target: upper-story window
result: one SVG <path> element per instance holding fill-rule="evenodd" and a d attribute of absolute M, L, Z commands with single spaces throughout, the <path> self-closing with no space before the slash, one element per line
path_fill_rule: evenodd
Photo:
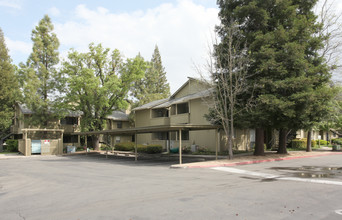
<path fill-rule="evenodd" d="M 117 128 L 122 128 L 122 121 L 118 121 L 117 124 Z"/>
<path fill-rule="evenodd" d="M 60 120 L 61 125 L 73 125 L 78 124 L 78 118 L 74 117 L 66 117 Z"/>
<path fill-rule="evenodd" d="M 169 117 L 169 111 L 167 109 L 161 108 L 159 109 L 153 109 L 152 112 L 152 118 L 165 117 Z"/>
<path fill-rule="evenodd" d="M 180 114 L 189 113 L 189 107 L 188 103 L 180 103 L 182 104 L 177 104 L 177 114 Z"/>

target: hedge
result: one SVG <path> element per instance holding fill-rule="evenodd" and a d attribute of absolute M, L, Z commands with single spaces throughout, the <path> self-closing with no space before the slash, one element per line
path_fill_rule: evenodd
<path fill-rule="evenodd" d="M 8 139 L 7 141 L 6 139 L 6 144 L 4 148 L 5 151 L 10 152 L 18 152 L 18 140 Z"/>
<path fill-rule="evenodd" d="M 132 142 L 122 142 L 124 143 L 119 143 L 115 144 L 115 150 L 124 151 L 133 151 L 135 147 L 135 144 Z"/>
<path fill-rule="evenodd" d="M 324 145 L 328 145 L 328 141 L 322 140 L 317 140 L 317 144 Z"/>
<path fill-rule="evenodd" d="M 306 149 L 307 147 L 307 139 L 305 138 L 306 139 L 302 138 L 304 139 L 293 139 L 291 143 L 291 147 L 294 149 Z M 317 146 L 316 143 L 316 141 L 312 140 L 311 141 L 311 147 L 314 148 Z"/>
<path fill-rule="evenodd" d="M 162 146 L 160 145 L 146 145 L 138 144 L 137 146 L 137 150 L 139 153 L 143 153 L 152 154 L 161 153 L 162 151 Z M 135 149 L 135 143 L 131 142 L 125 142 L 123 143 L 117 143 L 115 146 L 115 150 L 124 151 L 134 151 Z"/>
<path fill-rule="evenodd" d="M 137 151 L 141 153 L 154 154 L 161 153 L 162 151 L 162 146 L 160 145 L 141 145 L 139 146 L 139 144 L 137 147 Z"/>

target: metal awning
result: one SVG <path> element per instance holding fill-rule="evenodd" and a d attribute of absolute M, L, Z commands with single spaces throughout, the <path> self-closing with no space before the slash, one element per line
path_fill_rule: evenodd
<path fill-rule="evenodd" d="M 178 131 L 179 133 L 179 164 L 183 163 L 182 162 L 182 144 L 181 131 L 186 130 L 190 131 L 207 130 L 216 130 L 222 128 L 222 126 L 216 125 L 200 125 L 184 124 L 181 124 L 177 125 L 162 125 L 156 126 L 140 127 L 134 128 L 118 129 L 108 130 L 98 131 L 78 132 L 74 132 L 73 135 L 98 135 L 102 134 L 109 135 L 129 135 L 127 134 L 135 135 L 135 159 L 137 162 L 137 134 L 151 133 L 156 132 Z M 218 142 L 216 144 L 216 158 L 217 156 Z M 218 138 L 217 138 L 217 142 L 220 139 Z M 218 136 L 218 131 L 217 134 Z"/>
<path fill-rule="evenodd" d="M 172 131 L 187 130 L 191 131 L 200 130 L 212 130 L 221 128 L 221 126 L 215 125 L 199 125 L 185 124 L 181 124 L 179 125 L 163 125 L 155 126 L 139 127 L 135 128 L 117 129 L 98 131 L 77 132 L 72 133 L 75 135 L 89 135 L 108 134 L 112 135 L 129 134 L 136 134 L 149 133 L 167 131 Z"/>

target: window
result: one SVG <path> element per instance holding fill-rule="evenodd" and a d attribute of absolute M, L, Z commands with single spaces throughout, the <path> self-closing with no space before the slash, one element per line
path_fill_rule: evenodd
<path fill-rule="evenodd" d="M 168 138 L 168 132 L 157 132 L 152 134 L 152 139 L 157 140 L 167 140 Z"/>
<path fill-rule="evenodd" d="M 169 115 L 169 111 L 166 109 L 161 108 L 159 109 L 153 109 L 152 114 L 152 118 L 164 117 L 168 117 Z"/>
<path fill-rule="evenodd" d="M 115 142 L 118 143 L 120 143 L 121 139 L 121 137 L 120 136 L 116 136 L 115 138 Z"/>
<path fill-rule="evenodd" d="M 189 108 L 188 103 L 183 103 L 181 104 L 177 104 L 177 114 L 180 114 L 189 113 Z"/>
<path fill-rule="evenodd" d="M 118 121 L 117 124 L 117 128 L 122 128 L 122 121 Z"/>
<path fill-rule="evenodd" d="M 78 118 L 74 117 L 66 117 L 60 120 L 61 125 L 73 125 L 78 124 Z"/>
<path fill-rule="evenodd" d="M 182 135 L 182 140 L 189 140 L 189 131 L 185 130 L 183 132 L 183 129 L 181 133 Z"/>
<path fill-rule="evenodd" d="M 63 142 L 66 143 L 78 143 L 78 136 L 76 135 L 64 135 L 63 138 Z"/>

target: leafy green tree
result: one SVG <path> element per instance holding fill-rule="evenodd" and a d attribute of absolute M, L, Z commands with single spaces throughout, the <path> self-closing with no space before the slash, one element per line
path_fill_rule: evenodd
<path fill-rule="evenodd" d="M 12 61 L 8 53 L 8 50 L 5 43 L 4 34 L 0 28 L 0 78 L 1 76 L 0 85 L 0 139 L 9 128 L 12 122 L 13 112 L 13 106 L 15 102 L 19 97 L 19 91 L 18 82 L 16 78 L 15 71 L 15 66 L 11 64 Z"/>
<path fill-rule="evenodd" d="M 161 56 L 159 50 L 157 46 L 155 46 L 154 52 L 151 60 L 143 78 L 139 81 L 137 81 L 132 89 L 132 94 L 137 100 L 136 106 L 145 104 L 155 100 L 166 98 L 170 96 L 170 87 L 166 77 L 166 73 L 164 68 L 162 64 Z"/>
<path fill-rule="evenodd" d="M 104 129 L 106 117 L 114 110 L 118 110 L 125 109 L 128 104 L 127 100 L 129 90 L 134 82 L 142 78 L 146 69 L 146 63 L 139 55 L 133 59 L 128 59 L 124 62 L 122 56 L 118 50 L 111 51 L 107 48 L 103 48 L 101 44 L 95 46 L 93 43 L 89 45 L 89 52 L 81 53 L 73 50 L 69 52 L 68 60 L 63 63 L 62 72 L 65 83 L 65 98 L 64 103 L 69 104 L 65 108 L 75 111 L 82 111 L 81 126 L 81 131 L 99 131 Z M 99 150 L 99 135 L 93 135 L 93 144 L 95 149 Z"/>
<path fill-rule="evenodd" d="M 54 97 L 53 96 L 56 90 L 56 86 L 59 81 L 56 66 L 59 62 L 59 54 L 58 50 L 59 46 L 59 41 L 55 33 L 53 33 L 54 27 L 48 15 L 45 15 L 43 19 L 39 23 L 32 32 L 32 37 L 33 45 L 32 52 L 28 59 L 26 64 L 21 63 L 20 66 L 21 86 L 23 90 L 24 102 L 30 110 L 36 113 L 32 117 L 32 123 L 37 124 L 43 123 L 46 127 L 50 118 L 57 112 L 54 108 L 53 101 Z"/>
<path fill-rule="evenodd" d="M 286 0 L 278 1 L 251 0 L 237 1 L 231 1 L 219 0 L 221 25 L 217 28 L 223 39 L 226 34 L 223 27 L 230 21 L 238 22 L 249 47 L 252 62 L 249 69 L 253 76 L 248 79 L 252 89 L 249 93 L 254 93 L 255 99 L 255 105 L 252 110 L 246 113 L 244 118 L 257 128 L 272 127 L 278 129 L 280 134 L 279 141 L 278 153 L 286 153 L 286 139 L 289 130 L 299 128 L 308 117 L 298 118 L 299 114 L 305 112 L 310 102 L 308 101 L 313 92 L 326 86 L 331 76 L 323 58 L 317 53 L 322 47 L 323 38 L 319 35 L 319 31 L 322 26 L 316 22 L 316 17 L 312 10 L 317 1 Z M 261 141 L 256 144 L 256 151 L 264 147 L 262 138 L 256 138 Z M 327 100 L 321 99 L 317 104 L 323 105 Z"/>

